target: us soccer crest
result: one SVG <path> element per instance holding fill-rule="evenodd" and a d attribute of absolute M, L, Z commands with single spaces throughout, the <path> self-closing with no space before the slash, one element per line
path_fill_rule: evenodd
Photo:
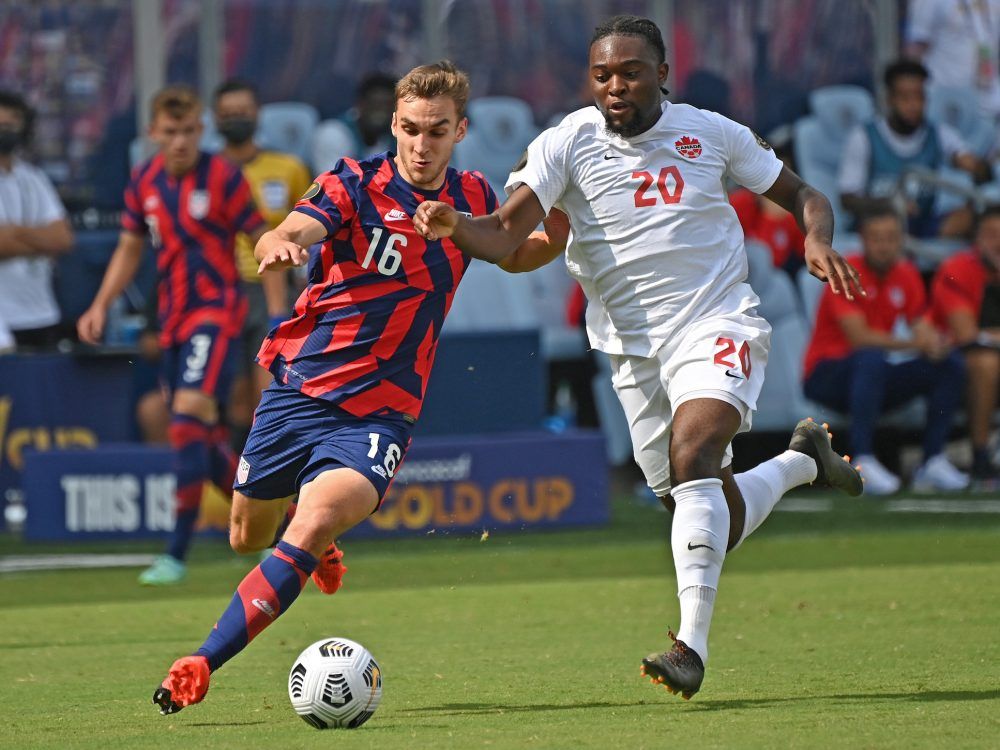
<path fill-rule="evenodd" d="M 675 147 L 679 154 L 689 159 L 694 159 L 701 155 L 702 151 L 701 145 L 698 139 L 690 136 L 685 135 L 680 139 L 675 142 Z"/>
<path fill-rule="evenodd" d="M 193 190 L 189 195 L 187 209 L 190 216 L 199 221 L 208 215 L 210 204 L 210 199 L 206 190 Z"/>

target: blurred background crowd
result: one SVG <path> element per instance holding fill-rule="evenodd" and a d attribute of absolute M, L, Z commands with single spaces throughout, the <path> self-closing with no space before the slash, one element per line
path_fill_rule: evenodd
<path fill-rule="evenodd" d="M 48 350 L 73 351 L 75 322 L 93 297 L 114 246 L 128 171 L 152 152 L 143 138 L 149 98 L 165 82 L 185 82 L 200 89 L 206 106 L 204 149 L 229 153 L 248 170 L 260 153 L 280 154 L 278 176 L 257 178 L 255 196 L 262 210 L 280 220 L 314 174 L 330 169 L 340 156 L 362 157 L 394 146 L 389 129 L 396 76 L 421 63 L 447 56 L 471 74 L 470 134 L 457 148 L 455 167 L 480 170 L 498 192 L 525 146 L 545 127 L 590 102 L 586 74 L 587 46 L 594 25 L 614 13 L 637 13 L 657 20 L 668 44 L 670 100 L 717 111 L 754 128 L 808 181 L 831 199 L 837 219 L 836 245 L 861 271 L 869 299 L 853 305 L 834 297 L 804 271 L 802 237 L 789 214 L 734 184 L 732 202 L 747 236 L 750 281 L 774 330 L 766 385 L 754 420 L 755 431 L 785 433 L 806 413 L 845 427 L 850 449 L 865 469 L 869 494 L 891 494 L 908 481 L 918 490 L 995 489 L 997 474 L 993 428 L 1000 378 L 1000 134 L 1000 0 L 707 0 L 689 4 L 662 0 L 336 0 L 41 0 L 0 5 L 0 349 L 22 355 Z M 629 466 L 632 446 L 603 361 L 588 350 L 582 328 L 584 302 L 559 262 L 536 273 L 513 277 L 476 262 L 464 282 L 444 331 L 451 334 L 537 329 L 548 373 L 548 428 L 601 427 L 612 465 Z M 149 442 L 164 442 L 167 412 L 155 384 L 153 265 L 149 258 L 142 273 L 112 311 L 105 342 L 109 350 L 135 350 L 136 431 Z M 229 409 L 236 436 L 247 426 L 261 381 L 249 366 Z M 247 363 L 274 313 L 258 293 L 261 315 L 248 318 Z"/>

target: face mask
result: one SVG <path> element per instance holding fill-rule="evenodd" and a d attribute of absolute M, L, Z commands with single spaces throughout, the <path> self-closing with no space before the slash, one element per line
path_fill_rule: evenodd
<path fill-rule="evenodd" d="M 12 153 L 21 142 L 21 133 L 16 130 L 3 128 L 5 129 L 0 129 L 0 155 L 8 155 Z"/>
<path fill-rule="evenodd" d="M 253 119 L 247 118 L 229 118 L 218 122 L 218 131 L 224 137 L 226 141 L 235 144 L 243 144 L 250 140 L 253 136 L 256 130 L 256 123 Z"/>

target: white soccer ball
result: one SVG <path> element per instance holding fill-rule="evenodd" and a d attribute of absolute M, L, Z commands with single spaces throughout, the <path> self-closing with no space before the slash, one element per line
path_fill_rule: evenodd
<path fill-rule="evenodd" d="M 313 643 L 301 653 L 294 663 L 289 676 L 288 691 L 293 708 L 302 719 L 318 729 L 359 727 L 369 719 L 380 704 L 382 692 L 382 678 L 379 666 L 368 650 L 356 642 L 341 637 L 331 637 Z"/>

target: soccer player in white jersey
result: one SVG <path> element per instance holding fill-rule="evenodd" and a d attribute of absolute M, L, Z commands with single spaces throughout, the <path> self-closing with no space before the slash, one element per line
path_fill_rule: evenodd
<path fill-rule="evenodd" d="M 826 429 L 808 419 L 797 424 L 789 450 L 747 472 L 733 476 L 730 440 L 749 428 L 768 354 L 770 325 L 755 312 L 759 300 L 745 281 L 748 268 L 741 229 L 723 187 L 727 176 L 791 211 L 805 233 L 805 258 L 812 273 L 849 298 L 862 293 L 856 273 L 831 246 L 833 218 L 829 201 L 781 164 L 767 143 L 747 128 L 714 113 L 664 101 L 660 95 L 668 72 L 660 31 L 650 20 L 620 15 L 596 28 L 590 47 L 590 82 L 596 105 L 573 113 L 534 140 L 506 184 L 510 199 L 492 215 L 469 220 L 441 202 L 423 202 L 414 220 L 418 230 L 431 239 L 449 236 L 463 251 L 516 272 L 534 269 L 557 257 L 552 250 L 513 251 L 533 230 L 556 207 L 567 213 L 573 233 L 565 257 L 570 272 L 582 285 L 588 298 L 587 328 L 592 346 L 609 354 L 614 365 L 613 383 L 629 420 L 635 456 L 652 488 L 674 514 L 671 539 L 682 622 L 671 649 L 643 659 L 643 673 L 687 699 L 700 689 L 708 654 L 708 633 L 724 556 L 759 526 L 785 492 L 799 485 L 821 480 L 854 496 L 862 492 L 860 473 L 832 450 Z"/>

